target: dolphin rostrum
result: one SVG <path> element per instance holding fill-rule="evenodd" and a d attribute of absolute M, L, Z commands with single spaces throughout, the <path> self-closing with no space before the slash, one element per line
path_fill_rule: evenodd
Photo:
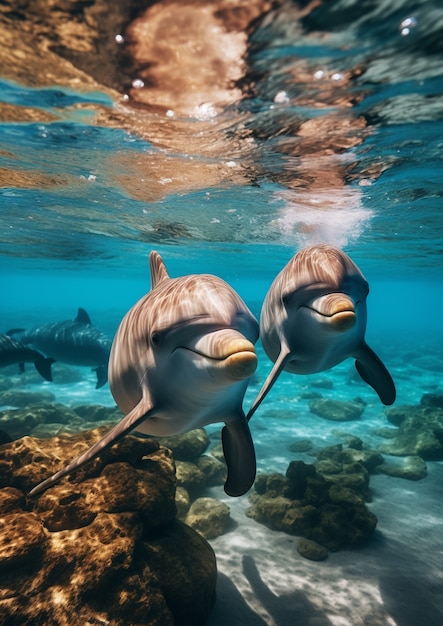
<path fill-rule="evenodd" d="M 51 365 L 55 361 L 50 358 L 46 358 L 43 354 L 25 345 L 6 334 L 0 334 L 0 367 L 2 367 L 18 363 L 21 371 L 24 372 L 24 363 L 29 362 L 34 363 L 36 369 L 42 377 L 49 381 L 52 381 Z"/>
<path fill-rule="evenodd" d="M 330 369 L 349 357 L 354 357 L 357 370 L 364 381 L 374 388 L 383 403 L 389 405 L 395 401 L 396 391 L 392 378 L 380 359 L 365 342 L 365 334 L 367 317 L 366 298 L 369 291 L 368 283 L 355 263 L 342 251 L 330 245 L 323 244 L 309 246 L 296 254 L 276 277 L 270 287 L 263 304 L 260 319 L 260 333 L 263 346 L 274 365 L 246 417 L 250 419 L 275 382 L 282 370 L 297 374 L 310 374 Z"/>
<path fill-rule="evenodd" d="M 91 367 L 96 371 L 97 379 L 96 389 L 102 387 L 107 381 L 107 369 L 112 340 L 106 335 L 92 325 L 89 315 L 83 308 L 79 308 L 75 319 L 57 322 L 50 322 L 35 328 L 27 330 L 17 328 L 9 330 L 7 334 L 12 335 L 20 334 L 18 338 L 21 343 L 35 348 L 54 360 L 73 365 Z"/>
<path fill-rule="evenodd" d="M 225 488 L 227 495 L 238 496 L 248 491 L 255 479 L 256 465 L 254 447 L 242 405 L 249 378 L 256 370 L 257 360 L 254 345 L 258 338 L 258 323 L 241 298 L 228 284 L 216 276 L 205 274 L 170 278 L 162 258 L 156 251 L 150 253 L 151 290 L 131 308 L 122 321 L 113 342 L 109 363 L 109 381 L 112 394 L 125 417 L 98 442 L 66 467 L 32 489 L 31 495 L 38 494 L 98 455 L 132 430 L 155 436 L 165 436 L 185 432 L 211 423 L 226 422 L 222 432 L 222 441 L 228 472 Z"/>

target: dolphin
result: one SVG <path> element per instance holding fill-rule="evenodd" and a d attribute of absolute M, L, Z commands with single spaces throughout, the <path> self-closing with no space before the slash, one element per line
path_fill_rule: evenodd
<path fill-rule="evenodd" d="M 13 335 L 20 333 L 19 341 L 24 344 L 42 352 L 53 360 L 77 366 L 90 366 L 96 371 L 97 381 L 96 388 L 102 387 L 107 381 L 107 369 L 112 340 L 92 325 L 89 315 L 83 308 L 79 308 L 74 320 L 47 323 L 41 326 L 27 330 L 18 328 L 9 330 L 6 334 Z"/>
<path fill-rule="evenodd" d="M 366 299 L 369 292 L 368 283 L 357 265 L 341 250 L 330 245 L 322 244 L 307 247 L 298 252 L 275 278 L 268 291 L 263 304 L 260 317 L 260 336 L 265 351 L 274 365 L 246 416 L 249 420 L 272 387 L 282 370 L 297 374 L 310 374 L 330 369 L 350 356 L 356 359 L 355 365 L 362 379 L 375 390 L 384 404 L 389 405 L 395 401 L 396 393 L 395 386 L 389 373 L 379 358 L 365 342 L 365 334 L 367 318 Z"/>
<path fill-rule="evenodd" d="M 249 379 L 256 369 L 257 361 L 254 345 L 258 338 L 259 324 L 238 294 L 225 282 L 216 276 L 204 274 L 170 278 L 161 256 L 153 250 L 149 257 L 151 280 L 151 290 L 132 307 L 123 319 L 114 338 L 109 361 L 109 381 L 112 394 L 125 417 L 87 451 L 66 467 L 32 489 L 29 495 L 36 495 L 54 484 L 98 455 L 132 430 L 155 436 L 167 436 L 184 432 L 212 423 L 226 422 L 222 432 L 223 448 L 228 470 L 225 490 L 228 495 L 238 496 L 247 492 L 255 480 L 256 464 L 254 447 L 242 404 Z"/>
<path fill-rule="evenodd" d="M 43 354 L 23 344 L 6 334 L 0 334 L 0 367 L 4 367 L 10 365 L 18 363 L 22 373 L 24 370 L 24 363 L 28 362 L 32 362 L 41 376 L 47 380 L 52 382 L 52 377 L 51 366 L 54 360 L 50 358 L 46 358 Z"/>

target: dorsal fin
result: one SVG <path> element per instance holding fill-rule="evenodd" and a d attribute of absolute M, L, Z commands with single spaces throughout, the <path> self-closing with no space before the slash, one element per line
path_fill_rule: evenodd
<path fill-rule="evenodd" d="M 84 309 L 80 307 L 78 310 L 77 316 L 75 319 L 75 321 L 81 324 L 88 325 L 92 325 L 92 323 L 88 314 L 85 309 Z"/>
<path fill-rule="evenodd" d="M 151 279 L 151 289 L 153 289 L 162 281 L 169 278 L 167 270 L 163 260 L 158 252 L 152 251 L 149 256 L 150 271 Z"/>

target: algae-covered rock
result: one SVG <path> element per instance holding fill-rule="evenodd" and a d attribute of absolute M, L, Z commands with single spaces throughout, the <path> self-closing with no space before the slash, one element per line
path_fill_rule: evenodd
<path fill-rule="evenodd" d="M 33 429 L 44 424 L 60 423 L 65 424 L 77 424 L 81 423 L 80 418 L 70 409 L 62 404 L 45 402 L 40 404 L 28 405 L 24 407 L 15 409 L 7 409 L 0 412 L 0 429 L 4 430 L 14 439 L 33 434 Z"/>
<path fill-rule="evenodd" d="M 399 425 L 397 436 L 381 444 L 378 449 L 383 453 L 396 456 L 419 456 L 425 460 L 443 460 L 443 409 L 433 404 L 426 404 L 431 401 L 425 400 L 425 405 L 403 406 L 397 407 L 397 412 L 387 411 L 388 420 Z"/>
<path fill-rule="evenodd" d="M 307 439 L 300 439 L 298 440 L 293 442 L 287 446 L 287 449 L 292 452 L 299 453 L 307 452 L 311 450 L 313 448 L 313 444 L 311 440 Z"/>
<path fill-rule="evenodd" d="M 385 461 L 384 463 L 377 468 L 378 472 L 394 477 L 407 479 L 408 480 L 421 480 L 427 476 L 427 467 L 425 462 L 420 456 L 407 456 L 394 462 L 390 460 Z"/>
<path fill-rule="evenodd" d="M 184 461 L 194 461 L 202 455 L 203 455 L 210 443 L 209 437 L 204 429 L 200 428 L 184 433 L 168 437 L 163 437 L 159 439 L 160 443 L 165 447 L 170 449 L 173 453 L 175 460 Z"/>
<path fill-rule="evenodd" d="M 336 421 L 347 421 L 356 420 L 360 418 L 364 410 L 364 405 L 360 400 L 350 401 L 345 401 L 323 398 L 314 399 L 309 402 L 309 408 L 311 412 L 325 419 Z"/>
<path fill-rule="evenodd" d="M 0 454 L 0 623 L 72 625 L 74 615 L 76 624 L 103 623 L 116 626 L 124 623 L 143 626 L 203 625 L 213 603 L 216 577 L 215 555 L 208 543 L 196 532 L 176 519 L 174 463 L 170 451 L 153 440 L 127 436 L 97 459 L 37 497 L 25 496 L 30 488 L 85 450 L 103 434 L 104 428 L 91 433 L 40 440 L 28 437 L 1 446 Z"/>
<path fill-rule="evenodd" d="M 230 517 L 230 508 L 224 503 L 212 498 L 206 497 L 199 498 L 193 502 L 185 519 L 185 523 L 193 528 L 207 539 L 212 539 L 225 533 Z"/>
<path fill-rule="evenodd" d="M 11 406 L 17 408 L 22 408 L 29 405 L 47 403 L 53 402 L 56 397 L 51 391 L 27 391 L 16 389 L 9 389 L 0 393 L 0 406 Z"/>
<path fill-rule="evenodd" d="M 325 547 L 321 545 L 314 541 L 306 539 L 300 539 L 297 549 L 300 555 L 309 560 L 316 561 L 321 561 L 327 559 L 329 552 Z"/>
<path fill-rule="evenodd" d="M 292 461 L 289 466 L 285 476 L 274 474 L 267 476 L 259 476 L 256 482 L 256 491 L 250 498 L 252 506 L 245 512 L 248 516 L 273 529 L 304 537 L 315 541 L 330 550 L 335 550 L 346 545 L 357 545 L 368 539 L 375 530 L 377 519 L 368 509 L 363 498 L 360 494 L 361 486 L 355 479 L 348 482 L 350 486 L 345 486 L 342 480 L 335 482 L 320 474 L 313 465 L 308 465 L 300 461 Z M 360 475 L 368 476 L 367 470 L 358 463 Z"/>

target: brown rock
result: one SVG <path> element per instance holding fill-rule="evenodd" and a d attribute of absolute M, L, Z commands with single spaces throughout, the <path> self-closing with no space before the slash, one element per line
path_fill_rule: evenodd
<path fill-rule="evenodd" d="M 206 498 L 198 498 L 192 505 L 184 521 L 207 539 L 212 539 L 225 533 L 230 517 L 230 508 L 224 503 L 212 498 L 204 497 Z"/>
<path fill-rule="evenodd" d="M 62 481 L 36 498 L 26 498 L 23 491 L 65 464 L 96 441 L 101 429 L 71 437 L 62 436 L 49 440 L 39 440 L 28 437 L 2 446 L 0 471 L 6 484 L 0 492 L 0 623 L 49 624 L 72 626 L 74 617 L 77 624 L 105 623 L 114 626 L 125 623 L 137 626 L 201 625 L 205 622 L 213 601 L 216 577 L 215 556 L 209 544 L 193 530 L 175 520 L 175 471 L 170 451 L 160 447 L 156 441 L 129 436 L 118 442 L 97 461 L 87 465 L 71 479 L 79 482 Z"/>

